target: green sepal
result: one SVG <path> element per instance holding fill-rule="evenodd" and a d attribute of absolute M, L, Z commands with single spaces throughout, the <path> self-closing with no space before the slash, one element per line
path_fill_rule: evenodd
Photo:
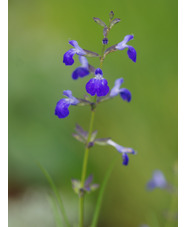
<path fill-rule="evenodd" d="M 99 54 L 96 53 L 88 50 L 83 49 L 86 54 L 84 55 L 87 57 L 99 57 Z"/>
<path fill-rule="evenodd" d="M 91 105 L 91 102 L 89 100 L 85 99 L 83 99 L 77 98 L 79 102 L 77 105 L 78 106 L 82 106 Z"/>
<path fill-rule="evenodd" d="M 109 19 L 112 20 L 114 16 L 114 12 L 112 10 L 109 14 Z"/>
<path fill-rule="evenodd" d="M 107 25 L 99 18 L 93 17 L 93 20 L 98 24 L 104 27 Z"/>
<path fill-rule="evenodd" d="M 92 132 L 91 139 L 90 140 L 91 142 L 94 141 L 97 135 L 98 131 L 96 130 Z"/>
<path fill-rule="evenodd" d="M 80 142 L 85 143 L 86 141 L 83 137 L 75 133 L 73 133 L 72 136 L 77 140 Z"/>
<path fill-rule="evenodd" d="M 103 146 L 108 145 L 108 140 L 112 139 L 110 137 L 108 138 L 103 138 L 95 139 L 94 142 L 95 144 L 102 145 Z"/>
<path fill-rule="evenodd" d="M 120 19 L 119 18 L 115 18 L 110 24 L 110 29 L 116 24 L 120 22 Z"/>
<path fill-rule="evenodd" d="M 104 57 L 110 53 L 113 52 L 117 51 L 116 46 L 117 45 L 114 45 L 106 49 L 104 53 Z"/>

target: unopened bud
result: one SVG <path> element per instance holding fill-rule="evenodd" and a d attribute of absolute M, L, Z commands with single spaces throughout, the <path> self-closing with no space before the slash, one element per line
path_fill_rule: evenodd
<path fill-rule="evenodd" d="M 105 45 L 109 44 L 108 43 L 108 39 L 107 38 L 103 38 L 102 43 Z"/>
<path fill-rule="evenodd" d="M 110 21 L 111 20 L 112 20 L 114 16 L 114 12 L 112 10 L 109 14 Z"/>

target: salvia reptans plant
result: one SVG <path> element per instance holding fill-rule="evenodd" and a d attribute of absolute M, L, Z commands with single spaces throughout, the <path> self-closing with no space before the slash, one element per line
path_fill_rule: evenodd
<path fill-rule="evenodd" d="M 73 65 L 77 54 L 80 64 L 75 70 L 74 68 L 71 76 L 73 80 L 81 79 L 88 76 L 92 76 L 84 86 L 84 90 L 88 93 L 82 98 L 74 97 L 74 92 L 66 90 L 62 93 L 68 98 L 62 98 L 56 103 L 55 114 L 58 118 L 68 118 L 70 106 L 90 106 L 91 114 L 90 124 L 88 132 L 81 127 L 77 124 L 75 129 L 76 131 L 73 135 L 73 137 L 84 144 L 85 148 L 84 158 L 82 172 L 81 180 L 72 179 L 72 185 L 74 192 L 79 195 L 79 207 L 80 211 L 79 218 L 79 227 L 84 227 L 84 200 L 85 194 L 97 189 L 99 185 L 92 183 L 93 179 L 92 174 L 88 177 L 86 176 L 89 151 L 94 145 L 109 145 L 113 147 L 121 154 L 122 164 L 127 167 L 129 160 L 129 154 L 135 154 L 134 149 L 120 145 L 113 141 L 110 137 L 102 138 L 97 138 L 97 130 L 93 131 L 93 124 L 97 105 L 107 100 L 110 100 L 119 95 L 121 99 L 127 102 L 130 102 L 132 97 L 131 92 L 126 88 L 122 88 L 123 78 L 116 79 L 113 87 L 111 89 L 107 78 L 107 74 L 102 71 L 103 62 L 107 55 L 118 50 L 122 50 L 127 49 L 127 53 L 130 60 L 136 63 L 136 51 L 133 46 L 127 44 L 135 37 L 132 35 L 126 35 L 123 40 L 114 45 L 107 48 L 106 47 L 109 43 L 108 35 L 110 31 L 120 21 L 119 17 L 114 19 L 114 14 L 112 10 L 109 15 L 109 23 L 108 25 L 100 19 L 95 17 L 93 19 L 97 24 L 103 27 L 102 50 L 100 54 L 82 48 L 82 45 L 79 45 L 77 41 L 73 40 L 69 41 L 69 43 L 72 47 L 63 55 L 63 63 L 68 66 Z M 99 64 L 96 68 L 90 64 L 87 58 L 90 58 L 95 57 L 99 59 Z"/>

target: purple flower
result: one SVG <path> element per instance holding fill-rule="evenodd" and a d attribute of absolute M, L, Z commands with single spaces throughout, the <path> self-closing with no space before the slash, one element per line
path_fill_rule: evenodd
<path fill-rule="evenodd" d="M 76 80 L 77 79 L 80 77 L 82 78 L 88 75 L 89 75 L 89 69 L 88 62 L 86 58 L 87 57 L 81 56 L 79 56 L 79 60 L 81 64 L 81 67 L 76 68 L 75 70 L 72 74 L 72 79 Z"/>
<path fill-rule="evenodd" d="M 137 54 L 135 49 L 134 48 L 134 47 L 127 45 L 127 42 L 133 39 L 134 36 L 132 35 L 126 35 L 123 40 L 123 41 L 119 43 L 114 47 L 118 50 L 124 50 L 125 48 L 129 48 L 128 49 L 127 53 L 129 58 L 134 62 L 136 62 L 136 56 Z"/>
<path fill-rule="evenodd" d="M 129 159 L 128 155 L 127 155 L 128 153 L 135 154 L 135 151 L 131 148 L 127 148 L 120 145 L 116 143 L 110 139 L 107 141 L 107 145 L 108 144 L 114 147 L 121 153 L 122 153 L 123 165 L 128 165 Z"/>
<path fill-rule="evenodd" d="M 124 78 L 120 78 L 116 80 L 115 83 L 115 84 L 111 91 L 109 95 L 111 97 L 118 96 L 116 95 L 120 94 L 121 98 L 126 101 L 129 102 L 131 101 L 131 93 L 128 89 L 124 88 L 120 88 L 120 87 L 124 80 L 122 79 Z"/>
<path fill-rule="evenodd" d="M 67 96 L 69 98 L 64 98 L 58 101 L 56 105 L 55 111 L 55 115 L 59 116 L 57 117 L 60 118 L 64 118 L 68 116 L 69 115 L 69 111 L 68 109 L 70 105 L 77 105 L 79 102 L 77 98 L 76 100 L 76 98 L 72 96 L 72 92 L 69 90 L 65 90 L 63 93 L 63 95 Z"/>
<path fill-rule="evenodd" d="M 64 55 L 63 59 L 63 63 L 65 63 L 65 65 L 72 65 L 74 62 L 73 56 L 76 54 L 81 56 L 86 55 L 85 51 L 80 47 L 79 46 L 77 41 L 73 40 L 69 41 L 69 45 L 70 43 L 74 48 L 67 51 Z"/>
<path fill-rule="evenodd" d="M 163 173 L 159 170 L 155 170 L 153 173 L 153 175 L 151 179 L 147 184 L 147 189 L 152 190 L 156 188 L 167 188 L 167 182 L 165 178 Z"/>
<path fill-rule="evenodd" d="M 95 77 L 89 80 L 89 81 L 86 85 L 86 91 L 92 96 L 96 95 L 97 93 L 97 96 L 106 96 L 108 94 L 109 90 L 109 86 L 106 84 L 108 84 L 107 80 L 103 78 L 103 74 L 101 69 L 99 68 L 98 67 L 95 71 Z"/>

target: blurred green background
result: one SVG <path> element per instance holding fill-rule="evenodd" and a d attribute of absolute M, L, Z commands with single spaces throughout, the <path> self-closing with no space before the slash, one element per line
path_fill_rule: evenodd
<path fill-rule="evenodd" d="M 100 53 L 102 46 L 102 28 L 93 21 L 92 17 L 98 17 L 107 22 L 109 13 L 112 9 L 117 17 L 121 18 L 121 22 L 114 27 L 109 35 L 109 46 L 121 42 L 126 34 L 134 34 L 134 40 L 129 42 L 137 51 L 137 62 L 133 63 L 127 56 L 126 50 L 112 53 L 106 58 L 103 67 L 104 76 L 108 81 L 111 88 L 114 84 L 115 79 L 123 77 L 125 82 L 123 86 L 131 90 L 132 96 L 131 104 L 124 102 L 118 97 L 97 107 L 94 129 L 98 129 L 98 137 L 110 137 L 118 143 L 124 146 L 133 148 L 138 151 L 136 156 L 130 156 L 130 164 L 126 167 L 122 165 L 122 160 L 119 153 L 111 147 L 103 147 L 95 146 L 90 153 L 88 174 L 93 173 L 95 182 L 101 183 L 113 157 L 118 156 L 118 161 L 106 189 L 98 226 L 115 227 L 134 227 L 144 223 L 150 226 L 157 226 L 157 219 L 160 226 L 164 226 L 165 220 L 162 214 L 171 207 L 171 195 L 164 191 L 158 190 L 147 192 L 145 188 L 146 183 L 151 177 L 153 170 L 158 169 L 162 170 L 170 183 L 178 184 L 173 170 L 177 160 L 177 86 L 177 0 L 142 1 L 134 0 L 119 1 L 103 0 L 88 1 L 82 0 L 77 1 L 19 0 L 9 0 L 9 196 L 9 227 L 47 226 L 46 222 L 48 215 L 52 212 L 38 214 L 33 225 L 34 211 L 37 203 L 47 203 L 45 197 L 40 201 L 40 196 L 33 197 L 32 204 L 26 201 L 22 203 L 24 195 L 30 190 L 38 192 L 47 189 L 48 185 L 36 162 L 40 162 L 49 172 L 62 192 L 72 223 L 77 223 L 78 199 L 71 189 L 70 178 L 80 178 L 84 146 L 71 137 L 76 123 L 80 124 L 83 128 L 88 129 L 90 117 L 90 111 L 88 107 L 70 107 L 70 116 L 65 119 L 58 119 L 54 114 L 56 102 L 61 99 L 63 90 L 70 89 L 76 97 L 81 97 L 85 92 L 84 87 L 89 78 L 80 79 L 76 81 L 71 80 L 71 73 L 79 64 L 76 55 L 74 65 L 70 67 L 63 65 L 63 54 L 72 47 L 67 43 L 71 39 L 77 40 L 81 47 Z M 87 218 L 86 223 L 90 223 L 98 192 L 87 197 Z M 98 59 L 90 59 L 90 63 L 98 68 Z M 27 208 L 28 220 L 23 213 Z M 56 226 L 51 222 L 48 226 Z M 45 211 L 45 206 L 39 209 Z"/>

